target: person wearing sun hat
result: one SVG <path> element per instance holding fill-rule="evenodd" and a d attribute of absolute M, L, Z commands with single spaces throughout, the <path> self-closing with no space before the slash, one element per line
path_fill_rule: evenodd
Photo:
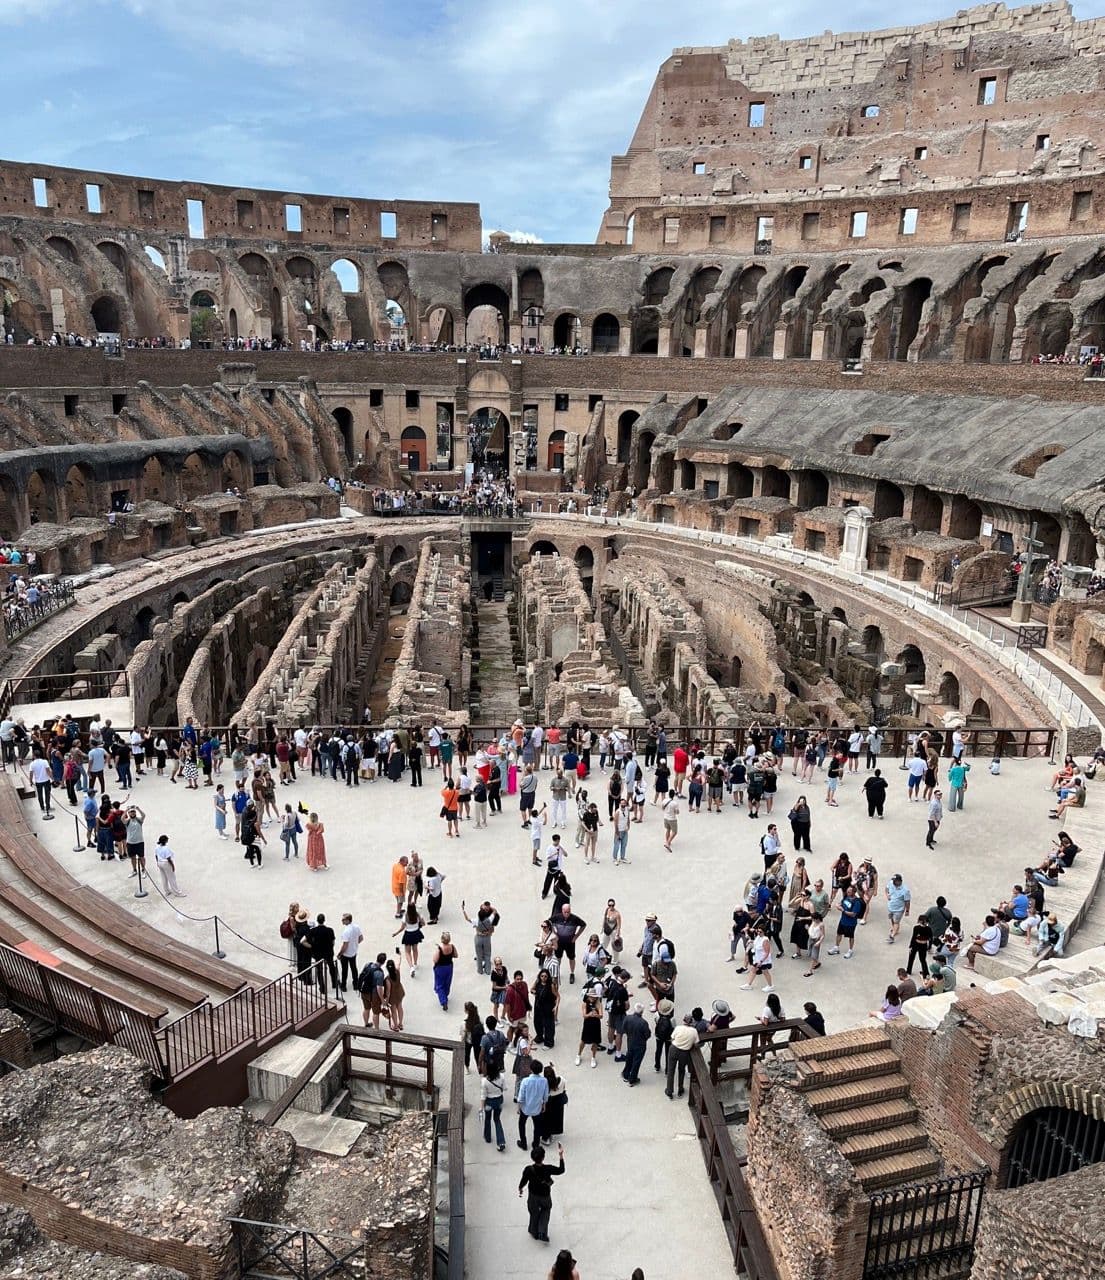
<path fill-rule="evenodd" d="M 722 999 L 716 999 L 712 1005 L 712 1015 L 708 1024 L 708 1030 L 720 1030 L 729 1028 L 733 1021 L 733 1015 L 727 1002 Z"/>
<path fill-rule="evenodd" d="M 642 942 L 636 956 L 642 960 L 643 977 L 637 986 L 642 989 L 647 988 L 656 938 L 653 932 L 653 926 L 658 923 L 656 913 L 652 912 L 645 915 L 644 931 Z"/>

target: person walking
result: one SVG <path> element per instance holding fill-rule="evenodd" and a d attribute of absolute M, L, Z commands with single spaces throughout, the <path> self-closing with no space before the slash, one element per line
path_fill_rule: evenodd
<path fill-rule="evenodd" d="M 927 848 L 932 849 L 936 846 L 935 835 L 941 824 L 943 816 L 942 791 L 936 787 L 929 802 L 927 815 L 928 827 L 928 832 L 925 843 Z"/>
<path fill-rule="evenodd" d="M 677 791 L 669 790 L 667 797 L 661 807 L 663 819 L 664 833 L 664 848 L 671 853 L 673 842 L 678 833 L 678 821 L 680 810 Z"/>
<path fill-rule="evenodd" d="M 636 1002 L 632 1012 L 626 1017 L 623 1029 L 626 1046 L 625 1062 L 622 1073 L 622 1079 L 632 1087 L 639 1084 L 639 1073 L 647 1048 L 647 1044 L 651 1036 L 651 1029 L 643 1015 L 643 1005 Z"/>
<path fill-rule="evenodd" d="M 155 850 L 155 860 L 163 888 L 166 897 L 182 897 L 187 896 L 180 888 L 176 878 L 176 861 L 174 851 L 170 848 L 168 835 L 162 834 L 158 838 Z"/>
<path fill-rule="evenodd" d="M 597 1068 L 597 1054 L 601 1046 L 602 1032 L 602 1002 L 596 995 L 585 994 L 582 1003 L 581 1010 L 582 1024 L 579 1045 L 575 1059 L 575 1066 L 581 1065 L 584 1048 L 589 1046 L 592 1070 Z"/>
<path fill-rule="evenodd" d="M 482 975 L 491 973 L 492 963 L 492 939 L 496 928 L 500 921 L 500 915 L 486 899 L 477 910 L 477 917 L 473 920 L 467 913 L 464 900 L 462 900 L 462 913 L 465 920 L 475 930 L 475 956 L 478 974 Z"/>
<path fill-rule="evenodd" d="M 911 905 L 911 892 L 900 873 L 895 873 L 886 889 L 887 906 L 889 922 L 888 944 L 893 944 L 900 931 L 902 919 L 910 915 Z"/>
<path fill-rule="evenodd" d="M 426 870 L 425 884 L 426 890 L 426 906 L 429 925 L 437 925 L 441 910 L 443 893 L 443 882 L 446 877 L 443 873 L 438 872 L 434 866 L 428 866 Z"/>
<path fill-rule="evenodd" d="M 849 884 L 842 894 L 839 905 L 840 914 L 834 946 L 830 948 L 828 954 L 835 955 L 840 953 L 841 943 L 846 940 L 847 946 L 844 952 L 844 959 L 850 959 L 854 953 L 856 927 L 864 911 L 863 899 L 853 885 Z"/>
<path fill-rule="evenodd" d="M 558 1143 L 559 1164 L 556 1169 L 546 1166 L 544 1148 L 538 1147 L 532 1154 L 532 1163 L 524 1169 L 519 1184 L 519 1199 L 528 1187 L 529 1234 L 537 1240 L 549 1242 L 548 1229 L 552 1205 L 551 1189 L 553 1177 L 561 1175 L 565 1172 L 563 1145 Z"/>
<path fill-rule="evenodd" d="M 344 913 L 341 918 L 342 927 L 340 947 L 338 958 L 340 965 L 340 975 L 339 990 L 345 994 L 350 985 L 356 990 L 358 973 L 357 958 L 359 947 L 365 941 L 361 927 L 354 923 L 352 914 Z"/>
<path fill-rule="evenodd" d="M 403 922 L 393 933 L 392 938 L 402 934 L 402 944 L 404 951 L 404 958 L 408 966 L 410 978 L 416 977 L 418 962 L 418 948 L 424 938 L 423 927 L 426 923 L 413 901 L 406 906 Z"/>
<path fill-rule="evenodd" d="M 962 811 L 965 806 L 965 793 L 968 783 L 967 778 L 970 768 L 969 764 L 959 759 L 948 769 L 949 800 L 948 812 Z"/>
<path fill-rule="evenodd" d="M 440 792 L 442 803 L 440 815 L 446 822 L 446 836 L 450 838 L 459 838 L 459 791 L 450 775 L 446 776 Z"/>
<path fill-rule="evenodd" d="M 288 861 L 294 848 L 295 858 L 299 858 L 298 841 L 298 835 L 302 828 L 297 815 L 292 806 L 290 803 L 284 805 L 284 812 L 281 819 L 281 825 L 280 836 L 285 848 L 284 860 Z"/>
<path fill-rule="evenodd" d="M 433 963 L 434 990 L 443 1011 L 448 1011 L 448 1002 L 453 978 L 454 962 L 457 956 L 457 949 L 451 941 L 451 934 L 447 930 L 441 934 L 441 940 L 434 952 Z"/>
<path fill-rule="evenodd" d="M 554 1048 L 556 1023 L 559 1008 L 560 998 L 559 991 L 548 970 L 543 967 L 538 974 L 532 992 L 533 1029 L 535 1042 L 549 1049 Z"/>
<path fill-rule="evenodd" d="M 51 809 L 51 795 L 53 783 L 53 776 L 50 764 L 42 755 L 36 755 L 31 761 L 28 771 L 29 778 L 35 788 L 37 800 L 44 820 L 52 820 L 54 816 Z M 101 769 L 100 775 L 101 791 L 103 791 L 103 778 Z M 93 788 L 90 776 L 90 795 Z"/>
<path fill-rule="evenodd" d="M 928 977 L 929 969 L 927 961 L 928 953 L 933 941 L 933 932 L 926 913 L 920 917 L 914 925 L 910 939 L 908 959 L 906 972 L 911 975 L 915 959 L 919 961 L 922 977 Z"/>
<path fill-rule="evenodd" d="M 494 1125 L 497 1150 L 502 1153 L 507 1149 L 501 1116 L 505 1089 L 505 1078 L 501 1067 L 495 1075 L 484 1074 L 481 1078 L 481 1112 L 483 1119 L 483 1131 L 484 1141 L 490 1145 L 492 1138 L 492 1125 Z"/>

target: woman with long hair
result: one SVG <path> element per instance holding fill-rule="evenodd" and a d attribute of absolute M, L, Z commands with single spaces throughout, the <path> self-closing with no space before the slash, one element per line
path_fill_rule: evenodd
<path fill-rule="evenodd" d="M 383 1008 L 388 1015 L 390 1030 L 399 1031 L 404 1030 L 403 1017 L 403 1005 L 405 993 L 401 978 L 401 971 L 392 958 L 386 961 L 386 979 L 383 995 Z"/>
<path fill-rule="evenodd" d="M 440 941 L 434 952 L 433 962 L 434 990 L 443 1011 L 448 1011 L 448 1002 L 453 978 L 454 964 L 457 954 L 457 948 L 451 941 L 451 934 L 447 930 L 441 934 Z"/>
<path fill-rule="evenodd" d="M 581 1036 L 574 1065 L 580 1066 L 585 1046 L 590 1048 L 592 1070 L 597 1068 L 597 1055 L 601 1046 L 602 1036 L 602 1000 L 593 995 L 585 995 L 582 1002 L 581 1011 L 582 1021 Z"/>
<path fill-rule="evenodd" d="M 393 932 L 392 938 L 402 933 L 402 944 L 404 951 L 404 958 L 407 964 L 411 978 L 416 977 L 418 962 L 418 948 L 424 938 L 423 927 L 426 923 L 415 904 L 412 900 L 407 906 L 402 924 Z"/>

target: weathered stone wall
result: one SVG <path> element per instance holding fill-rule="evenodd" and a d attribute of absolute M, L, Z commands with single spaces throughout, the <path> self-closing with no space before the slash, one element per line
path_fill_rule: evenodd
<path fill-rule="evenodd" d="M 27 1025 L 22 1018 L 7 1007 L 0 1007 L 0 1060 L 25 1068 L 31 1065 L 33 1048 Z"/>

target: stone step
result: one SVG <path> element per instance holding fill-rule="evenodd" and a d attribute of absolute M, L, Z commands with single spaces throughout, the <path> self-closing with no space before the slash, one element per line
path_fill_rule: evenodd
<path fill-rule="evenodd" d="M 892 1099 L 846 1110 L 825 1112 L 821 1117 L 822 1126 L 833 1137 L 863 1133 L 909 1123 L 917 1119 L 918 1109 L 908 1097 Z"/>
<path fill-rule="evenodd" d="M 798 1087 L 803 1091 L 821 1086 L 896 1073 L 900 1067 L 900 1059 L 892 1049 L 885 1047 L 873 1050 L 862 1046 L 857 1052 L 851 1055 L 812 1061 L 798 1061 L 799 1082 Z"/>
<path fill-rule="evenodd" d="M 887 1046 L 889 1037 L 882 1027 L 862 1027 L 826 1036 L 792 1043 L 790 1047 L 793 1057 L 801 1061 L 821 1061 L 864 1053 Z"/>
<path fill-rule="evenodd" d="M 890 1127 L 858 1133 L 843 1139 L 838 1144 L 841 1151 L 853 1165 L 860 1165 L 889 1154 L 916 1150 L 927 1146 L 928 1138 L 925 1129 L 917 1123 L 906 1123 Z"/>
<path fill-rule="evenodd" d="M 931 1179 L 938 1174 L 940 1167 L 939 1159 L 928 1149 L 896 1153 L 858 1165 L 855 1171 L 865 1191 L 871 1191 Z"/>
<path fill-rule="evenodd" d="M 899 1072 L 813 1088 L 803 1092 L 812 1111 L 816 1114 L 868 1107 L 876 1103 L 909 1097 L 909 1086 L 905 1076 Z"/>

